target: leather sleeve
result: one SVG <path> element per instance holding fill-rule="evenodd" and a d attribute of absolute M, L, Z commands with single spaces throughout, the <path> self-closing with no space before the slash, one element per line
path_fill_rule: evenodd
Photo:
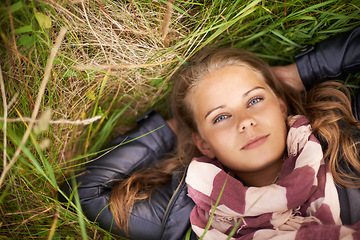
<path fill-rule="evenodd" d="M 127 177 L 136 170 L 149 165 L 161 159 L 164 155 L 172 150 L 175 144 L 175 135 L 163 119 L 157 114 L 153 112 L 148 112 L 138 123 L 138 127 L 127 134 L 119 137 L 110 143 L 111 148 L 105 154 L 101 155 L 85 165 L 85 169 L 76 173 L 76 183 L 82 209 L 88 219 L 98 222 L 101 228 L 125 236 L 124 232 L 116 228 L 112 215 L 109 208 L 109 199 L 112 187 L 117 183 L 112 180 L 121 179 Z M 142 227 L 144 231 L 149 233 L 154 232 L 154 236 L 147 239 L 157 239 L 160 233 L 161 221 L 157 213 L 147 200 L 136 204 L 130 222 L 131 225 L 135 224 Z M 173 190 L 164 188 L 154 192 L 157 203 L 166 207 Z M 63 184 L 61 188 L 69 197 L 73 188 L 70 184 Z M 134 234 L 136 240 L 136 231 Z"/>
<path fill-rule="evenodd" d="M 295 56 L 296 64 L 302 81 L 306 89 L 308 90 L 316 84 L 329 80 L 338 80 L 343 79 L 350 73 L 356 72 L 360 71 L 360 26 L 350 32 L 336 36 L 336 37 L 325 40 L 311 47 L 307 50 Z"/>

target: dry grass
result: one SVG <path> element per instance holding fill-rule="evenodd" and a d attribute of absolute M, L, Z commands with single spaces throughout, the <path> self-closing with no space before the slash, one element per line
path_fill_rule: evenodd
<path fill-rule="evenodd" d="M 189 32 L 183 23 L 184 13 L 175 12 L 164 3 L 151 1 L 142 3 L 114 1 L 42 1 L 33 3 L 38 12 L 43 7 L 45 14 L 52 18 L 52 28 L 38 31 L 37 45 L 33 47 L 20 46 L 14 33 L 19 28 L 18 15 L 9 10 L 12 3 L 4 7 L 8 9 L 9 19 L 13 20 L 9 27 L 9 35 L 3 35 L 9 55 L 9 61 L 1 60 L 5 82 L 5 98 L 8 103 L 13 99 L 13 105 L 7 105 L 6 126 L 15 131 L 7 136 L 7 155 L 11 156 L 22 131 L 31 133 L 27 148 L 28 154 L 21 153 L 16 163 L 5 176 L 0 212 L 2 233 L 9 232 L 5 235 L 13 239 L 28 236 L 37 238 L 63 236 L 83 236 L 78 226 L 78 221 L 73 213 L 60 206 L 56 199 L 57 187 L 52 180 L 60 181 L 72 166 L 77 166 L 82 162 L 80 154 L 97 151 L 108 140 L 110 135 L 117 135 L 129 129 L 134 118 L 146 111 L 159 101 L 163 101 L 168 91 L 168 79 L 179 63 L 177 56 L 181 56 L 186 46 L 175 51 L 168 46 L 185 37 Z M 41 96 L 40 114 L 33 114 L 34 118 L 30 118 L 39 95 L 39 85 L 44 74 L 46 61 L 59 30 L 64 27 L 68 28 L 65 37 L 62 41 L 55 60 L 45 92 Z M 87 230 L 92 239 L 111 238 L 107 234 L 94 228 Z M 102 142 L 94 141 L 105 127 L 108 135 Z M 96 117 L 101 117 L 97 121 L 90 123 L 83 122 Z M 44 129 L 36 133 L 31 130 L 32 126 Z M 47 179 L 44 175 L 54 175 L 54 179 Z M 45 109 L 51 110 L 47 117 L 40 117 L 46 115 Z M 111 120 L 117 124 L 106 124 Z M 22 7 L 29 8 L 26 2 Z M 116 113 L 123 111 L 121 115 Z M 44 166 L 45 171 L 40 170 Z"/>
<path fill-rule="evenodd" d="M 348 30 L 360 24 L 359 1 L 312 0 L 276 1 L 211 1 L 113 0 L 9 0 L 1 3 L 0 22 L 1 53 L 0 64 L 3 77 L 1 119 L 0 147 L 5 155 L 1 166 L 8 165 L 27 130 L 31 132 L 17 160 L 6 175 L 0 193 L 0 239 L 76 239 L 88 237 L 92 239 L 112 239 L 111 235 L 71 211 L 56 200 L 58 185 L 72 169 L 78 167 L 100 149 L 112 137 L 124 132 L 133 126 L 134 119 L 149 109 L 154 107 L 165 116 L 167 112 L 167 95 L 170 90 L 169 79 L 183 61 L 202 47 L 212 44 L 241 47 L 252 51 L 278 64 L 292 61 L 294 53 L 300 50 L 298 46 L 314 43 L 334 34 Z M 56 38 L 63 27 L 68 29 L 56 54 L 36 118 L 31 118 L 45 73 L 45 67 Z M 43 14 L 51 19 L 51 28 L 44 27 L 48 19 L 38 13 Z M 85 122 L 97 116 L 101 118 L 91 122 Z M 37 131 L 30 131 L 32 123 Z M 83 223 L 88 233 L 83 233 Z M 41 24 L 41 17 L 46 22 Z"/>
<path fill-rule="evenodd" d="M 69 61 L 64 64 L 58 65 L 56 71 L 68 73 L 58 77 L 59 86 L 55 86 L 59 101 L 59 108 L 53 110 L 62 118 L 80 119 L 94 116 L 99 114 L 94 107 L 101 107 L 100 114 L 108 114 L 117 109 L 123 109 L 127 103 L 132 102 L 123 115 L 128 119 L 132 119 L 145 111 L 159 100 L 159 96 L 165 96 L 168 89 L 168 78 L 174 70 L 179 61 L 177 55 L 181 56 L 184 49 L 179 49 L 175 52 L 165 45 L 165 40 L 169 44 L 186 37 L 186 27 L 181 24 L 184 14 L 172 13 L 175 20 L 170 24 L 166 24 L 168 30 L 162 34 L 162 28 L 167 10 L 166 4 L 150 1 L 146 4 L 139 6 L 132 3 L 126 4 L 115 1 L 84 1 L 77 4 L 69 4 L 65 6 L 59 2 L 49 1 L 48 4 L 53 7 L 54 13 L 61 24 L 69 26 L 67 36 L 61 50 L 62 58 Z M 129 121 L 122 120 L 127 125 Z"/>

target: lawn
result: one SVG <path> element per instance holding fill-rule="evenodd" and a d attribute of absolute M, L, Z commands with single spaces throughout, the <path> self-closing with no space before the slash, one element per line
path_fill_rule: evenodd
<path fill-rule="evenodd" d="M 0 2 L 0 68 L 0 83 L 1 91 L 0 124 L 1 173 L 0 180 L 0 239 L 116 239 L 113 235 L 100 229 L 96 224 L 87 220 L 76 205 L 58 203 L 57 196 L 61 182 L 100 151 L 111 138 L 125 132 L 134 126 L 135 119 L 153 107 L 164 117 L 168 117 L 168 95 L 171 90 L 170 79 L 174 72 L 191 56 L 202 48 L 212 45 L 242 48 L 253 52 L 267 60 L 272 65 L 285 65 L 293 62 L 294 55 L 309 46 L 334 35 L 348 31 L 360 25 L 360 0 L 276 0 L 272 1 L 258 0 L 205 0 L 201 1 L 183 0 L 28 0 L 8 0 Z M 360 75 L 352 75 L 347 80 L 348 85 L 355 91 Z"/>

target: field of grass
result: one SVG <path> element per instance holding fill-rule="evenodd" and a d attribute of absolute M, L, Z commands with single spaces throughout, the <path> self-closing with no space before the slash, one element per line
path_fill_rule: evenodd
<path fill-rule="evenodd" d="M 200 1 L 184 0 L 5 0 L 0 2 L 0 85 L 1 89 L 0 128 L 1 171 L 0 182 L 0 239 L 115 239 L 115 237 L 87 220 L 75 205 L 76 212 L 68 211 L 69 205 L 60 204 L 57 200 L 59 185 L 73 171 L 89 160 L 113 137 L 122 133 L 134 126 L 134 120 L 149 109 L 154 108 L 164 116 L 168 116 L 167 96 L 170 91 L 169 78 L 184 61 L 203 47 L 211 45 L 237 47 L 252 51 L 264 58 L 272 65 L 283 65 L 293 62 L 293 56 L 307 46 L 336 34 L 340 34 L 360 25 L 360 0 L 232 0 L 204 0 Z M 348 79 L 349 86 L 358 85 L 356 75 Z"/>

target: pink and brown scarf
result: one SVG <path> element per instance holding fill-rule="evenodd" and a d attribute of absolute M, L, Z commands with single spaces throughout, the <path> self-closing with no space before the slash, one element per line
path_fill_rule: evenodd
<path fill-rule="evenodd" d="M 331 174 L 328 168 L 328 161 L 324 161 L 322 148 L 319 142 L 311 132 L 310 124 L 304 116 L 296 116 L 289 119 L 290 127 L 287 139 L 288 155 L 284 162 L 276 183 L 263 187 L 246 187 L 230 173 L 226 172 L 218 160 L 204 157 L 194 159 L 190 164 L 186 179 L 189 195 L 196 204 L 190 216 L 193 231 L 199 236 L 203 234 L 213 211 L 213 217 L 210 227 L 206 232 L 203 239 L 226 239 L 234 228 L 235 232 L 231 239 L 324 239 L 328 240 L 335 239 L 360 239 L 360 223 L 353 226 L 343 226 L 340 217 L 340 209 L 337 191 Z M 219 198 L 218 206 L 214 207 Z"/>

